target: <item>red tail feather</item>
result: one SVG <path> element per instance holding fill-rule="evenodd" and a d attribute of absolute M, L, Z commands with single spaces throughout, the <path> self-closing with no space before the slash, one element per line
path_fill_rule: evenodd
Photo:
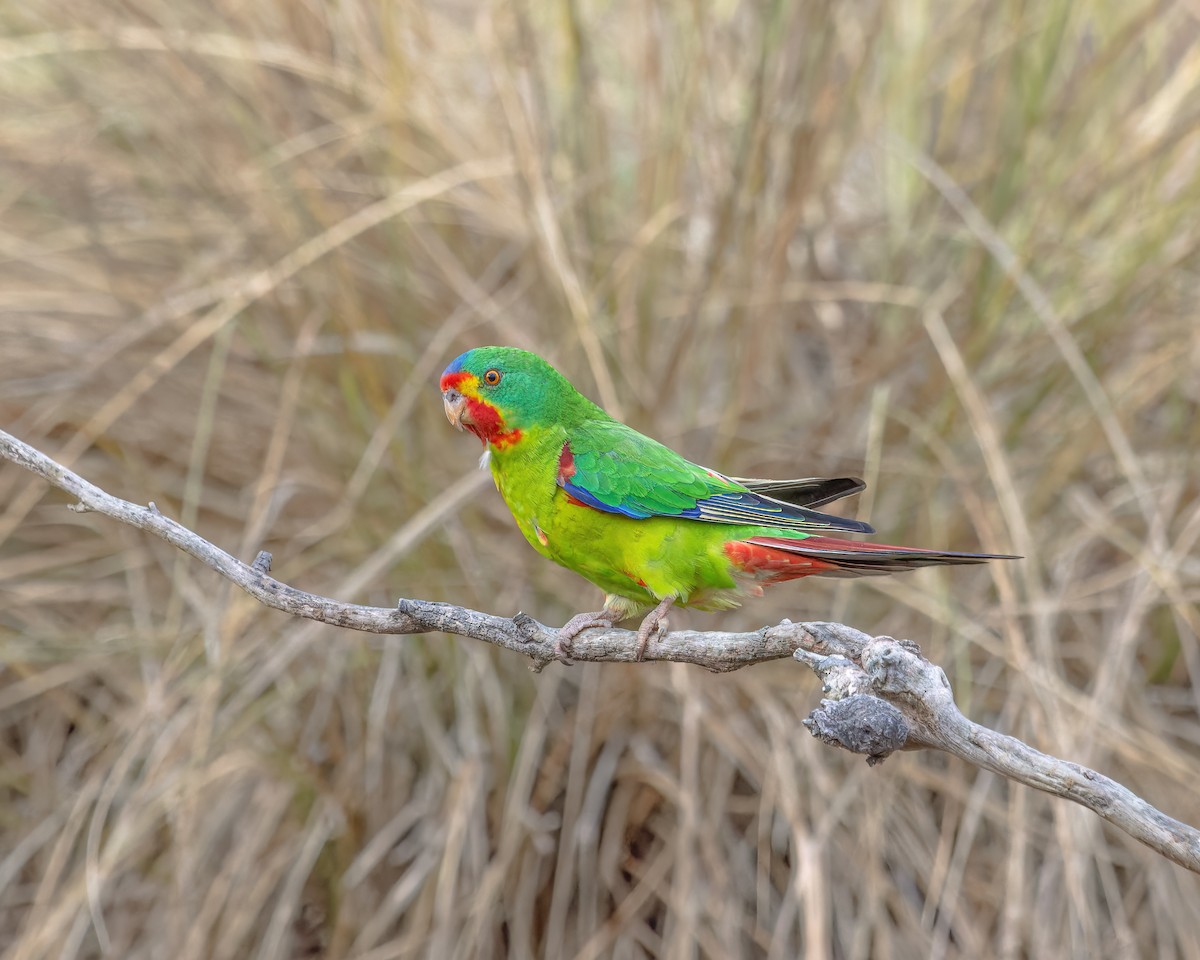
<path fill-rule="evenodd" d="M 1009 559 L 1000 555 L 950 552 L 854 541 L 818 536 L 810 536 L 803 539 L 759 537 L 725 543 L 725 553 L 737 567 L 764 582 L 771 583 L 812 575 L 851 577 L 889 574 L 925 566 L 981 563 L 991 559 Z"/>

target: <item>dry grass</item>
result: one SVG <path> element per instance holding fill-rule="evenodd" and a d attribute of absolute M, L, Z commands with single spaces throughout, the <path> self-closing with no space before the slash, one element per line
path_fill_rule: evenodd
<path fill-rule="evenodd" d="M 689 618 L 691 625 L 758 625 L 784 617 L 828 617 L 919 641 L 948 671 L 971 717 L 1106 771 L 1175 816 L 1197 824 L 1200 747 L 1200 324 L 1200 25 L 1194 4 L 1102 3 L 455 4 L 28 1 L 0 10 L 0 421 L 118 495 L 157 504 L 243 557 L 270 548 L 280 577 L 343 599 L 435 598 L 557 622 L 595 600 L 591 588 L 530 552 L 474 465 L 477 450 L 445 425 L 433 383 L 444 362 L 468 345 L 507 341 L 549 354 L 593 397 L 693 457 L 742 474 L 865 471 L 873 486 L 860 507 L 889 538 L 934 547 L 1017 549 L 1026 561 L 856 585 L 797 584 L 733 615 Z M 1199 881 L 1077 810 L 934 756 L 897 756 L 878 771 L 814 744 L 798 724 L 819 694 L 806 672 L 777 665 L 719 678 L 681 667 L 550 669 L 535 678 L 513 657 L 445 636 L 380 641 L 290 621 L 258 608 L 164 545 L 63 507 L 65 501 L 11 468 L 0 469 L 0 934 L 6 957 L 590 957 L 1189 957 L 1200 940 Z"/>

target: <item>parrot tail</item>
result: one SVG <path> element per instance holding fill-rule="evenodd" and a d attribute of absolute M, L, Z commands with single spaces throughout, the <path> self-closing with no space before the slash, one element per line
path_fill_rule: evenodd
<path fill-rule="evenodd" d="M 861 542 L 820 536 L 809 536 L 802 539 L 759 537 L 726 543 L 725 552 L 735 565 L 761 582 L 772 583 L 813 575 L 848 578 L 896 573 L 925 566 L 942 565 L 976 564 L 995 559 L 1021 559 L 1016 556 L 942 551 Z"/>

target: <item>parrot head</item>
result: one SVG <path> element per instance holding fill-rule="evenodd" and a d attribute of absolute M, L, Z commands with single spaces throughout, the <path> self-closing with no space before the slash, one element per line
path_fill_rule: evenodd
<path fill-rule="evenodd" d="M 587 403 L 561 374 L 535 354 L 512 347 L 491 346 L 472 349 L 456 358 L 441 375 L 440 383 L 446 415 L 455 428 L 472 431 L 484 444 L 502 448 L 516 444 L 526 429 L 555 419 L 568 407 L 580 402 Z"/>

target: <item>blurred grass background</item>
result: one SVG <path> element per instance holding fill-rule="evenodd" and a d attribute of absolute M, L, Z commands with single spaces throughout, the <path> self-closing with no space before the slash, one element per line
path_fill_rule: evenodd
<path fill-rule="evenodd" d="M 1114 776 L 1175 817 L 1199 823 L 1200 529 L 1200 8 L 1188 3 L 1026 2 L 554 3 L 29 0 L 0 6 L 0 423 L 117 495 L 159 507 L 245 559 L 269 548 L 281 579 L 341 599 L 387 604 L 404 594 L 558 622 L 599 599 L 590 586 L 529 551 L 475 462 L 479 449 L 444 423 L 435 376 L 462 348 L 499 341 L 538 350 L 614 413 L 702 462 L 742 475 L 860 474 L 872 484 L 855 508 L 893 542 L 1024 553 L 1023 561 L 854 584 L 794 583 L 733 614 L 673 616 L 676 625 L 734 628 L 808 617 L 914 639 L 945 668 L 971 717 Z M 1190 957 L 1200 939 L 1199 882 L 1086 813 L 937 755 L 899 755 L 878 769 L 814 743 L 799 724 L 820 695 L 812 676 L 783 664 L 716 677 L 683 666 L 528 668 L 518 658 L 449 636 L 385 639 L 341 633 L 262 609 L 165 544 L 65 507 L 66 498 L 0 466 L 0 946 L 4 957 L 882 957 Z"/>

